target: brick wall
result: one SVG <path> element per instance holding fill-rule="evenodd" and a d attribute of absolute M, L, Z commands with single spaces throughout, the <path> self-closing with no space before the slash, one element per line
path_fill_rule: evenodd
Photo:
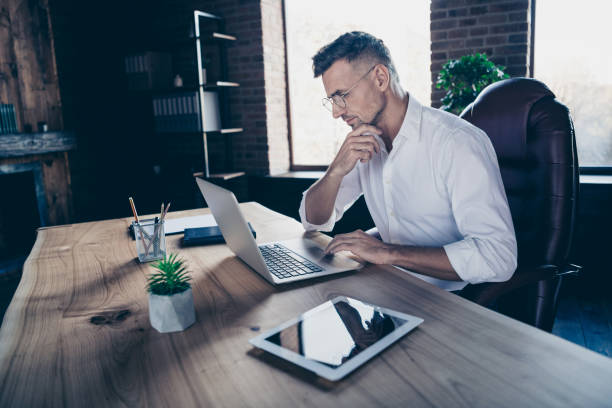
<path fill-rule="evenodd" d="M 233 123 L 244 128 L 244 132 L 232 135 L 234 170 L 245 170 L 252 174 L 265 174 L 289 170 L 288 130 L 285 97 L 286 82 L 285 77 L 283 20 L 282 19 L 282 2 L 278 0 L 240 0 L 218 0 L 211 2 L 212 12 L 225 18 L 228 33 L 236 36 L 239 40 L 228 47 L 229 80 L 241 83 L 241 87 L 233 92 L 230 99 Z"/>
<path fill-rule="evenodd" d="M 225 18 L 227 34 L 235 35 L 239 40 L 228 46 L 227 58 L 229 67 L 228 79 L 240 83 L 240 88 L 232 91 L 230 101 L 233 123 L 243 128 L 245 132 L 232 135 L 234 168 L 238 170 L 247 170 L 251 172 L 260 172 L 267 167 L 267 131 L 265 109 L 265 86 L 262 54 L 263 50 L 262 42 L 261 9 L 258 1 L 248 1 L 219 0 L 213 2 L 215 7 L 210 11 Z M 214 155 L 211 160 L 215 160 Z"/>
<path fill-rule="evenodd" d="M 529 76 L 531 37 L 531 16 L 532 0 L 431 0 L 431 64 L 432 86 L 432 106 L 439 107 L 445 91 L 435 87 L 437 76 L 443 65 L 450 59 L 455 59 L 467 54 L 484 53 L 494 62 L 506 67 L 505 72 L 512 77 Z"/>

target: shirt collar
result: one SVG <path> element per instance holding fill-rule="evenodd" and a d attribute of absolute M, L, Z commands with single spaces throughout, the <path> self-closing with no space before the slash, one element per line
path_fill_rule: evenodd
<path fill-rule="evenodd" d="M 401 138 L 409 142 L 418 142 L 420 138 L 420 129 L 422 110 L 422 106 L 418 100 L 411 94 L 409 96 L 409 101 L 406 113 L 403 122 L 397 135 L 393 142 L 395 148 Z"/>

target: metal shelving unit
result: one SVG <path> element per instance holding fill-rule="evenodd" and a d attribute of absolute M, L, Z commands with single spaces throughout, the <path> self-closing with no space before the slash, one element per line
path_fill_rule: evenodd
<path fill-rule="evenodd" d="M 220 47 L 220 61 L 216 62 L 220 64 L 220 72 L 226 73 L 227 69 L 227 60 L 223 42 L 229 42 L 238 40 L 235 36 L 223 33 L 225 26 L 222 18 L 206 12 L 194 10 L 194 35 L 196 50 L 196 55 L 198 74 L 198 86 L 201 114 L 201 128 L 206 130 L 205 116 L 204 112 L 206 108 L 204 92 L 211 89 L 222 91 L 219 96 L 221 113 L 221 122 L 224 126 L 229 116 L 229 109 L 224 90 L 239 87 L 239 83 L 227 81 L 225 78 L 221 78 L 211 83 L 206 82 L 202 70 L 206 68 L 203 63 L 204 47 L 207 43 L 205 39 L 220 41 L 216 46 Z M 208 178 L 218 178 L 226 180 L 244 175 L 244 172 L 239 172 L 231 171 L 218 174 L 211 174 L 209 167 L 208 140 L 208 133 L 219 133 L 229 138 L 232 134 L 244 131 L 240 127 L 226 128 L 222 127 L 220 130 L 213 132 L 202 131 L 203 144 L 204 166 L 202 173 L 195 173 Z M 201 28 L 201 23 L 208 21 L 215 22 L 220 32 L 214 31 L 209 35 L 203 35 Z"/>

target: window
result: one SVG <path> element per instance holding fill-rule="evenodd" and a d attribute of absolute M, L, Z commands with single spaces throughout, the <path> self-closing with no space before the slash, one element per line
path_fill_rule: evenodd
<path fill-rule="evenodd" d="M 326 95 L 320 78 L 313 78 L 312 57 L 319 49 L 345 32 L 357 30 L 367 32 L 383 40 L 389 49 L 399 74 L 402 86 L 422 103 L 429 104 L 431 91 L 430 62 L 429 0 L 414 0 L 402 2 L 394 0 L 380 0 L 376 2 L 361 0 L 285 0 L 286 33 L 293 161 L 292 165 L 303 166 L 325 166 L 331 162 L 350 129 L 342 120 L 334 120 L 332 116 L 321 104 L 321 99 Z"/>
<path fill-rule="evenodd" d="M 612 33 L 612 25 L 609 20 L 609 3 L 598 0 L 537 0 L 536 5 L 534 61 L 534 76 L 545 83 L 555 94 L 557 98 L 569 107 L 574 122 L 580 166 L 612 166 L 612 116 L 609 111 L 612 100 L 612 55 L 609 44 Z"/>

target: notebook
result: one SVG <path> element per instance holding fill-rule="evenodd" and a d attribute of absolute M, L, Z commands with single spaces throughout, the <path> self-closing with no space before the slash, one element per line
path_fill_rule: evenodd
<path fill-rule="evenodd" d="M 210 226 L 212 227 L 190 228 L 186 228 L 184 231 L 183 245 L 187 246 L 204 245 L 226 243 L 224 239 L 220 229 L 218 226 Z M 255 239 L 256 237 L 256 233 L 253 229 L 250 223 L 248 223 L 249 228 Z"/>

